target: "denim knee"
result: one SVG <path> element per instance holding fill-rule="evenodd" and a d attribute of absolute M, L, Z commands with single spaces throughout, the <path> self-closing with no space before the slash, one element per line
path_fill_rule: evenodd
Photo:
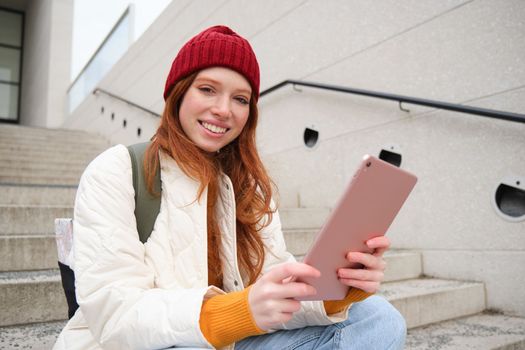
<path fill-rule="evenodd" d="M 404 318 L 395 307 L 382 297 L 372 296 L 368 298 L 372 302 L 376 309 L 377 324 L 381 326 L 381 331 L 384 337 L 391 340 L 390 345 L 385 349 L 403 349 L 407 332 L 406 322 Z"/>
<path fill-rule="evenodd" d="M 342 333 L 346 339 L 342 342 L 349 344 L 346 348 L 361 348 L 356 343 L 357 340 L 362 348 L 387 349 L 403 349 L 406 336 L 406 323 L 403 317 L 388 301 L 381 297 L 377 296 L 371 296 L 361 302 L 356 303 L 352 305 L 349 311 L 348 319 L 337 326 L 339 329 L 344 330 Z"/>

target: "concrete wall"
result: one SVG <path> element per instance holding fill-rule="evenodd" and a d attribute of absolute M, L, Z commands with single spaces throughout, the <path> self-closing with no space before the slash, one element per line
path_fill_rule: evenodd
<path fill-rule="evenodd" d="M 66 96 L 64 96 L 64 89 L 69 87 L 72 54 L 71 49 L 72 45 L 73 23 L 73 0 L 53 0 L 52 13 L 52 19 L 50 49 L 49 79 L 48 88 L 49 89 L 46 127 L 56 128 L 62 126 L 66 117 Z"/>
<path fill-rule="evenodd" d="M 159 118 L 134 107 L 126 103 L 103 94 L 99 93 L 100 94 L 88 96 L 84 102 L 75 110 L 73 115 L 64 123 L 64 127 L 69 128 L 90 131 L 104 136 L 113 144 L 121 143 L 126 145 L 136 143 L 148 141 L 157 129 L 160 120 Z M 140 136 L 138 131 L 140 128 Z"/>
<path fill-rule="evenodd" d="M 58 127 L 62 125 L 65 119 L 65 107 L 66 97 L 64 93 L 69 85 L 71 60 L 72 24 L 73 0 L 44 0 L 27 2 L 25 24 L 21 109 L 20 124 L 25 125 L 45 127 Z"/>
<path fill-rule="evenodd" d="M 49 76 L 47 70 L 49 63 L 49 29 L 51 25 L 51 3 L 48 1 L 34 1 L 29 3 L 25 13 L 24 46 L 22 72 L 22 93 L 20 111 L 20 124 L 39 126 L 45 125 L 45 119 L 47 108 L 47 88 Z"/>
<path fill-rule="evenodd" d="M 486 282 L 489 308 L 525 317 L 525 293 L 521 287 L 525 282 L 525 222 L 509 222 L 502 219 L 492 207 L 494 192 L 501 179 L 509 175 L 525 177 L 525 125 L 408 105 L 410 112 L 400 111 L 397 103 L 331 92 L 301 88 L 301 92 L 288 87 L 261 99 L 261 121 L 258 135 L 261 152 L 280 190 L 280 206 L 332 207 L 364 153 L 377 155 L 381 149 L 393 145 L 403 156 L 402 167 L 419 175 L 419 183 L 389 232 L 394 247 L 416 249 L 423 251 L 425 273 L 434 276 Z M 233 1 L 174 1 L 101 83 L 100 87 L 160 113 L 163 107 L 162 94 L 164 80 L 174 56 L 185 40 L 209 25 L 224 23 L 250 39 L 261 65 L 262 90 L 287 78 L 308 80 L 523 113 L 525 105 L 525 8 L 520 0 L 490 1 L 480 0 L 347 2 L 289 1 L 243 2 Z M 93 130 L 108 136 L 114 142 L 130 143 L 137 140 L 136 127 L 153 133 L 157 120 L 122 103 L 102 96 L 90 96 L 66 121 L 65 126 Z M 319 143 L 312 149 L 305 147 L 302 139 L 305 126 L 320 131 Z M 123 118 L 135 120 L 122 128 Z"/>

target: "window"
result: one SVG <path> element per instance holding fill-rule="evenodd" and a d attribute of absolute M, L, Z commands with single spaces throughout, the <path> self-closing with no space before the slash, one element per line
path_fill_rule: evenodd
<path fill-rule="evenodd" d="M 23 37 L 23 13 L 8 9 L 0 8 L 0 122 L 4 121 L 9 122 L 19 122 L 19 110 L 22 57 Z"/>

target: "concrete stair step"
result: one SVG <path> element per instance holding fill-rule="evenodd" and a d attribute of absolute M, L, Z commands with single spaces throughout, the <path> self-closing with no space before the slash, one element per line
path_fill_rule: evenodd
<path fill-rule="evenodd" d="M 103 147 L 95 149 L 88 149 L 80 147 L 69 146 L 60 149 L 36 148 L 13 149 L 11 148 L 0 148 L 0 160 L 5 159 L 18 159 L 22 158 L 31 159 L 37 158 L 52 159 L 73 159 L 80 158 L 83 160 L 87 158 L 94 158 L 109 147 Z"/>
<path fill-rule="evenodd" d="M 284 229 L 283 233 L 286 244 L 287 250 L 294 255 L 299 256 L 306 254 L 320 229 L 313 228 L 311 229 Z"/>
<path fill-rule="evenodd" d="M 452 350 L 459 349 L 500 350 L 506 350 L 525 349 L 525 318 L 513 317 L 490 313 L 483 313 L 472 316 L 457 319 L 417 328 L 409 330 L 405 349 L 410 350 Z"/>
<path fill-rule="evenodd" d="M 70 129 L 48 128 L 35 127 L 24 125 L 16 125 L 2 124 L 0 127 L 0 135 L 8 135 L 19 137 L 28 137 L 49 136 L 58 137 L 56 136 L 77 137 L 96 137 L 103 138 L 103 136 L 85 131 L 81 130 Z"/>
<path fill-rule="evenodd" d="M 31 270 L 52 269 L 57 268 L 57 247 L 54 235 L 18 235 L 0 236 L 0 271 L 4 272 L 11 271 L 22 271 Z"/>
<path fill-rule="evenodd" d="M 485 297 L 483 283 L 430 279 L 416 279 L 406 281 L 385 283 L 380 294 L 384 296 L 402 313 L 406 320 L 408 328 L 414 328 L 447 320 L 479 313 L 485 309 Z M 7 272 L 0 273 L 0 302 L 7 307 L 0 317 L 0 326 L 57 320 L 65 318 L 67 308 L 58 270 L 44 270 L 42 271 Z"/>
<path fill-rule="evenodd" d="M 32 206 L 10 205 L 0 205 L 0 236 L 17 235 L 54 234 L 54 218 L 68 218 L 73 217 L 73 206 Z"/>
<path fill-rule="evenodd" d="M 0 142 L 0 149 L 4 152 L 36 152 L 69 153 L 81 151 L 87 153 L 99 153 L 108 148 L 108 145 L 88 145 L 81 143 L 72 142 L 62 143 L 31 144 L 14 144 L 10 143 Z"/>
<path fill-rule="evenodd" d="M 71 140 L 57 139 L 58 140 L 50 139 L 49 140 L 43 139 L 34 139 L 30 138 L 26 139 L 17 139 L 9 140 L 1 136 L 0 137 L 0 150 L 19 151 L 41 149 L 52 151 L 57 151 L 73 149 L 81 150 L 98 151 L 103 150 L 110 147 L 111 145 L 108 141 L 90 140 L 89 139 L 83 140 L 69 139 Z"/>
<path fill-rule="evenodd" d="M 70 177 L 64 177 L 58 178 L 51 176 L 44 177 L 36 174 L 34 176 L 30 174 L 29 175 L 19 176 L 8 176 L 0 175 L 0 184 L 7 185 L 16 185 L 20 184 L 25 185 L 57 185 L 78 186 L 79 182 L 80 176 Z"/>
<path fill-rule="evenodd" d="M 384 256 L 387 266 L 385 271 L 384 282 L 390 282 L 407 280 L 420 278 L 423 273 L 422 268 L 421 255 L 419 252 L 409 251 L 400 251 L 392 250 L 387 252 Z"/>
<path fill-rule="evenodd" d="M 60 274 L 58 270 L 44 270 L 40 271 L 8 272 L 0 272 L 0 305 L 2 305 L 2 311 L 0 314 L 0 326 L 7 326 L 11 325 L 50 321 L 63 320 L 67 318 L 67 304 L 62 287 L 60 278 Z"/>
<path fill-rule="evenodd" d="M 75 178 L 79 179 L 85 167 L 54 168 L 31 168 L 25 165 L 21 165 L 17 167 L 6 167 L 0 165 L 0 177 L 4 177 L 7 178 L 12 177 L 16 178 L 21 177 L 39 177 L 46 178 L 50 177 L 58 180 L 62 178 Z"/>
<path fill-rule="evenodd" d="M 330 212 L 330 208 L 283 208 L 279 210 L 282 226 L 284 230 L 305 229 L 317 229 L 322 227 Z"/>
<path fill-rule="evenodd" d="M 62 169 L 66 168 L 81 169 L 86 167 L 91 161 L 97 157 L 100 153 L 84 154 L 73 153 L 69 154 L 47 153 L 43 154 L 23 155 L 14 153 L 6 154 L 2 154 L 0 149 L 0 167 L 7 168 L 25 168 L 48 169 Z"/>
<path fill-rule="evenodd" d="M 0 193 L 3 193 L 0 197 L 0 206 L 5 204 L 10 205 L 49 205 L 72 206 L 74 202 L 77 188 L 76 186 L 63 186 L 57 185 L 53 186 L 35 185 L 4 185 L 0 184 Z"/>
<path fill-rule="evenodd" d="M 28 270 L 47 269 L 56 267 L 57 254 L 56 251 L 56 245 L 54 236 L 51 233 L 42 235 L 10 235 L 0 236 L 0 271 L 11 271 Z M 385 259 L 387 263 L 387 269 L 385 273 L 385 282 L 396 281 L 418 278 L 421 274 L 421 257 L 419 253 L 415 252 L 398 252 L 394 251 L 386 254 Z"/>
<path fill-rule="evenodd" d="M 483 283 L 424 278 L 395 282 L 384 283 L 379 294 L 383 296 L 391 302 L 400 312 L 405 317 L 408 328 L 413 328 L 482 312 L 486 308 L 485 299 L 485 291 Z"/>
<path fill-rule="evenodd" d="M 10 235 L 0 236 L 0 269 L 4 271 L 36 270 L 41 269 L 47 269 L 56 267 L 57 256 L 55 239 L 52 233 L 41 235 Z M 416 278 L 421 275 L 420 253 L 411 252 L 393 252 L 386 255 L 387 269 L 385 273 L 385 282 L 402 280 Z"/>
<path fill-rule="evenodd" d="M 44 350 L 51 350 L 59 334 L 65 325 L 66 321 L 57 321 L 53 322 L 38 323 L 16 326 L 0 327 L 0 349 L 21 349 Z"/>
<path fill-rule="evenodd" d="M 20 135 L 5 133 L 0 130 L 0 136 L 1 138 L 0 143 L 21 144 L 33 144 L 38 143 L 42 144 L 55 143 L 67 143 L 71 142 L 75 143 L 79 143 L 87 145 L 105 145 L 109 144 L 109 140 L 101 136 L 94 134 L 73 135 L 65 134 L 60 137 L 50 133 L 27 135 Z"/>
<path fill-rule="evenodd" d="M 99 153 L 88 153 L 84 154 L 80 152 L 72 153 L 51 153 L 47 152 L 36 154 L 24 154 L 20 152 L 15 153 L 9 152 L 3 152 L 0 148 L 0 164 L 7 166 L 15 164 L 34 163 L 57 164 L 70 164 L 74 166 L 78 164 L 88 165 Z"/>
<path fill-rule="evenodd" d="M 83 159 L 75 158 L 77 159 L 66 160 L 58 157 L 54 154 L 54 158 L 38 158 L 20 157 L 16 156 L 4 159 L 0 159 L 0 167 L 17 168 L 42 169 L 51 169 L 55 168 L 64 169 L 70 168 L 81 169 L 85 168 L 89 163 L 92 160 L 91 155 Z"/>
<path fill-rule="evenodd" d="M 0 236 L 0 270 L 6 271 L 32 270 L 54 268 L 56 264 L 57 257 L 55 239 L 51 232 L 47 234 L 35 235 L 28 234 L 20 235 L 10 235 Z M 391 251 L 384 256 L 387 263 L 387 269 L 385 272 L 385 282 L 396 281 L 418 278 L 422 274 L 421 267 L 421 257 L 419 253 L 407 251 Z M 303 259 L 299 255 L 298 260 Z"/>
<path fill-rule="evenodd" d="M 23 138 L 30 137 L 40 137 L 61 138 L 68 137 L 72 139 L 83 139 L 81 138 L 90 139 L 99 139 L 104 140 L 105 138 L 97 134 L 86 132 L 86 131 L 70 129 L 57 129 L 34 127 L 16 125 L 2 124 L 0 127 L 0 136 Z"/>
<path fill-rule="evenodd" d="M 42 149 L 54 148 L 61 149 L 71 147 L 76 147 L 84 149 L 103 149 L 108 148 L 112 145 L 108 141 L 90 140 L 62 140 L 29 139 L 21 139 L 2 137 L 0 140 L 0 149 L 14 147 L 17 149 L 35 149 L 44 148 Z"/>
<path fill-rule="evenodd" d="M 42 143 L 53 142 L 79 142 L 87 144 L 100 144 L 109 143 L 109 139 L 96 133 L 80 132 L 80 133 L 70 130 L 65 130 L 67 131 L 57 133 L 56 129 L 44 129 L 44 132 L 29 132 L 26 130 L 22 132 L 19 130 L 15 132 L 9 132 L 0 128 L 0 135 L 1 139 L 0 142 L 13 143 L 26 143 L 38 142 Z"/>

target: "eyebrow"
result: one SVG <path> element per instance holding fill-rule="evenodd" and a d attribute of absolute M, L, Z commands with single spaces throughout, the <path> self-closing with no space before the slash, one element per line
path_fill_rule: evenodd
<path fill-rule="evenodd" d="M 199 81 L 207 82 L 205 81 L 210 82 L 218 85 L 222 85 L 222 83 L 217 80 L 207 77 L 197 77 L 195 80 L 195 82 L 201 82 Z M 241 92 L 243 92 L 249 95 L 251 95 L 251 91 L 247 89 L 241 88 L 240 89 L 236 89 L 236 91 Z"/>

